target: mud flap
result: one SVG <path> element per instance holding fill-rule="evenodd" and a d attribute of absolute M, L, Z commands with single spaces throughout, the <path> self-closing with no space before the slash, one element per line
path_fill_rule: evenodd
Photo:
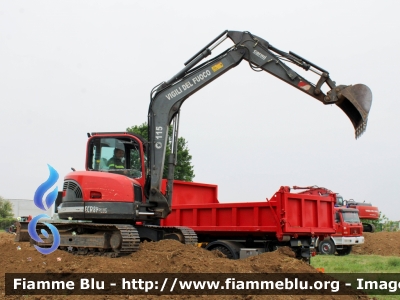
<path fill-rule="evenodd" d="M 372 102 L 372 93 L 368 86 L 361 84 L 357 84 L 353 86 L 347 86 L 338 94 L 339 100 L 336 104 L 342 109 L 349 118 L 353 125 L 355 129 L 355 135 L 356 139 L 360 137 L 364 132 L 366 128 L 368 117 Z"/>
<path fill-rule="evenodd" d="M 304 259 L 310 259 L 312 255 L 311 254 L 311 248 L 307 247 L 304 247 L 299 249 L 300 254 L 299 256 Z"/>

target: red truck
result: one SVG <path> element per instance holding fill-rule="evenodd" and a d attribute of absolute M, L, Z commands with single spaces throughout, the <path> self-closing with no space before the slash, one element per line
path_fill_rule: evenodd
<path fill-rule="evenodd" d="M 353 245 L 364 244 L 364 237 L 362 236 L 363 230 L 363 225 L 360 220 L 359 210 L 355 207 L 344 205 L 343 197 L 336 193 L 334 193 L 330 190 L 322 187 L 314 186 L 302 187 L 294 186 L 293 190 L 302 190 L 299 194 L 326 196 L 334 194 L 336 198 L 335 205 L 335 227 L 336 233 L 331 235 L 329 239 L 321 240 L 317 240 L 317 249 L 320 254 L 333 254 L 336 252 L 340 255 L 346 255 L 350 254 Z"/>
<path fill-rule="evenodd" d="M 293 249 L 297 257 L 307 259 L 311 257 L 317 238 L 322 241 L 335 233 L 334 216 L 334 206 L 336 199 L 335 193 L 326 196 L 299 194 L 291 193 L 289 187 L 283 186 L 268 200 L 260 202 L 220 203 L 218 199 L 218 186 L 214 185 L 188 182 L 174 181 L 174 190 L 172 210 L 171 214 L 160 222 L 162 226 L 184 226 L 193 229 L 198 237 L 198 242 L 210 250 L 218 249 L 229 258 L 236 259 L 274 250 L 281 246 L 288 246 Z M 163 188 L 165 189 L 166 181 L 164 181 Z"/>

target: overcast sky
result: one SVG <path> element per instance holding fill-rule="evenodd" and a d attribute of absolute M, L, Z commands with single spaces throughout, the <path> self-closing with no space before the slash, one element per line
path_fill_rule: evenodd
<path fill-rule="evenodd" d="M 195 172 L 195 181 L 219 185 L 220 202 L 259 201 L 269 198 L 283 185 L 319 185 L 343 194 L 344 198 L 374 203 L 390 220 L 400 220 L 400 201 L 395 189 L 399 186 L 400 154 L 400 102 L 398 98 L 399 76 L 400 22 L 398 1 L 252 1 L 245 3 L 230 1 L 72 1 L 10 1 L 0 0 L 0 120 L 1 124 L 0 195 L 10 199 L 32 199 L 37 187 L 49 177 L 48 163 L 60 173 L 58 186 L 61 191 L 63 177 L 73 168 L 84 170 L 87 132 L 104 131 L 124 131 L 128 127 L 146 122 L 151 88 L 169 79 L 184 67 L 183 63 L 224 30 L 250 31 L 283 51 L 293 51 L 330 72 L 331 79 L 343 85 L 362 83 L 368 85 L 373 92 L 373 101 L 366 133 L 355 141 L 353 127 L 346 115 L 336 106 L 327 106 L 265 72 L 253 72 L 245 61 L 188 99 L 181 108 L 180 135 L 187 139 Z M 212 54 L 218 54 L 232 45 L 229 40 L 214 50 Z M 304 76 L 314 82 L 316 77 L 308 71 Z"/>

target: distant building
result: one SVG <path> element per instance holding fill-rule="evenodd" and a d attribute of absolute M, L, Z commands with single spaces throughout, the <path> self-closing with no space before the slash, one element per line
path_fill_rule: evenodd
<path fill-rule="evenodd" d="M 51 217 L 52 215 L 53 207 L 45 211 L 44 211 L 40 209 L 35 205 L 33 200 L 27 199 L 6 199 L 10 201 L 13 207 L 13 213 L 15 218 L 16 218 L 20 216 L 27 216 L 31 215 L 33 217 L 40 214 L 46 214 Z"/>

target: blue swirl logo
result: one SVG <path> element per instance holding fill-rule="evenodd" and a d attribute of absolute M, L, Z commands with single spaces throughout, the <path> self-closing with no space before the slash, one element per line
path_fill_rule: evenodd
<path fill-rule="evenodd" d="M 53 238 L 53 243 L 51 247 L 49 248 L 42 248 L 36 245 L 33 246 L 42 254 L 49 254 L 55 251 L 58 247 L 60 243 L 60 236 L 58 231 L 56 227 L 50 224 L 46 223 L 44 223 L 50 230 L 52 234 Z M 49 216 L 45 214 L 40 214 L 32 219 L 29 223 L 28 227 L 28 231 L 31 238 L 37 242 L 42 243 L 43 241 L 39 236 L 36 231 L 36 227 L 39 220 L 43 218 L 49 218 Z M 41 229 L 41 233 L 43 234 L 46 239 L 50 237 L 48 233 L 45 229 Z"/>
<path fill-rule="evenodd" d="M 34 198 L 34 202 L 36 206 L 42 210 L 46 210 L 50 208 L 54 203 L 57 198 L 58 190 L 57 186 L 47 195 L 45 201 L 43 198 L 46 192 L 58 181 L 59 175 L 57 171 L 49 165 L 48 166 L 50 174 L 48 179 L 43 183 L 39 186 L 35 193 Z M 42 248 L 36 245 L 33 246 L 42 254 L 49 254 L 55 251 L 58 247 L 60 243 L 60 236 L 58 231 L 56 227 L 52 225 L 47 223 L 42 223 L 49 228 L 52 234 L 53 238 L 53 245 L 49 248 Z M 44 243 L 37 233 L 36 228 L 37 224 L 41 218 L 46 218 L 50 219 L 49 215 L 44 214 L 40 214 L 31 220 L 28 225 L 28 232 L 31 238 L 35 241 L 39 243 Z M 46 239 L 49 238 L 49 234 L 45 229 L 41 229 L 41 232 Z M 44 201 L 46 205 L 45 208 Z"/>
<path fill-rule="evenodd" d="M 48 166 L 50 173 L 49 178 L 43 183 L 39 186 L 35 193 L 34 198 L 34 202 L 37 207 L 43 210 L 48 210 L 55 201 L 57 197 L 58 191 L 58 187 L 56 186 L 54 190 L 48 194 L 45 201 L 46 205 L 46 209 L 44 206 L 43 199 L 44 195 L 57 181 L 59 177 L 59 176 L 57 172 L 54 168 L 49 165 Z"/>

